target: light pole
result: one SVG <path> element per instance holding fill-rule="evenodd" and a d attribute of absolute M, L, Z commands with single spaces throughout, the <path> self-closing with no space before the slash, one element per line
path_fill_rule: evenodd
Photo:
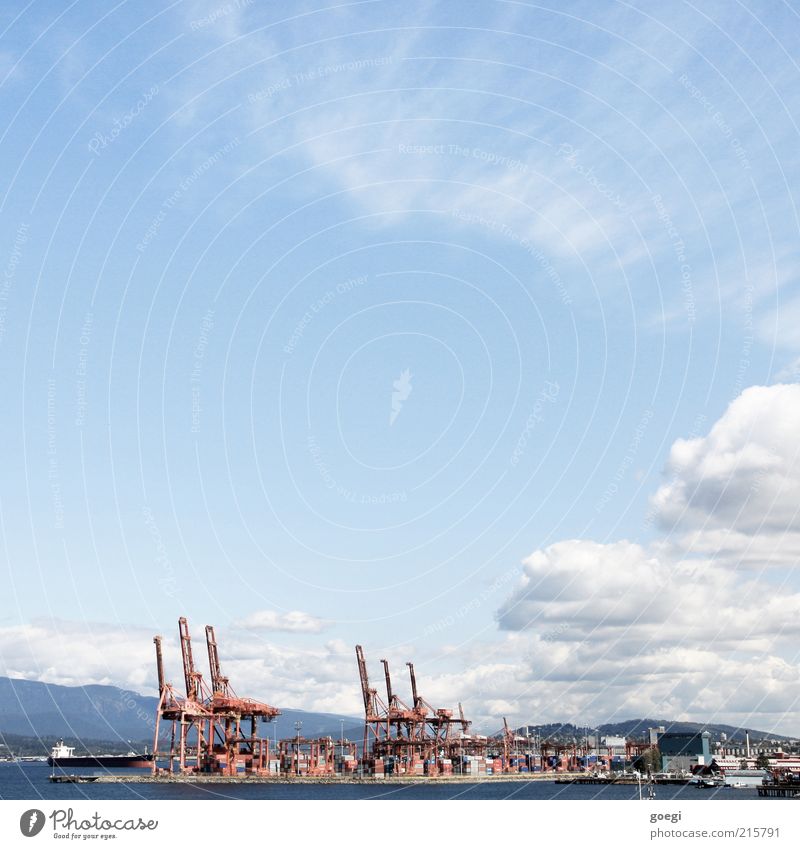
<path fill-rule="evenodd" d="M 600 768 L 600 731 L 598 726 L 595 730 L 596 756 L 596 767 L 599 774 Z M 609 764 L 609 772 L 610 770 L 610 762 Z"/>
<path fill-rule="evenodd" d="M 296 773 L 299 777 L 300 773 L 300 731 L 302 727 L 302 721 L 297 720 L 294 724 L 295 729 L 297 734 L 296 739 Z"/>
<path fill-rule="evenodd" d="M 526 724 L 526 758 L 528 771 L 532 773 L 534 764 L 531 750 L 530 739 L 530 726 Z"/>

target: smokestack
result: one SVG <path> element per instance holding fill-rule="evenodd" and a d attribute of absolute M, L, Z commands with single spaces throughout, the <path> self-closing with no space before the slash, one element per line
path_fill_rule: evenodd
<path fill-rule="evenodd" d="M 751 755 L 750 742 L 749 731 L 746 730 L 745 734 L 746 750 L 746 757 L 749 759 Z"/>

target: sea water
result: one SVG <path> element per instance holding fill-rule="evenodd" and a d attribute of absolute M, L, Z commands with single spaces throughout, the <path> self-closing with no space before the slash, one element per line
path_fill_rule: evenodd
<path fill-rule="evenodd" d="M 99 783 L 61 784 L 49 782 L 50 768 L 44 763 L 0 763 L 0 799 L 95 800 L 134 800 L 291 799 L 368 800 L 372 799 L 483 800 L 503 799 L 516 800 L 591 800 L 595 799 L 638 800 L 640 791 L 636 785 L 568 785 L 546 780 L 508 781 L 494 780 L 474 783 L 432 784 L 419 783 L 398 785 L 365 784 L 221 784 L 161 783 L 147 784 Z M 704 790 L 682 785 L 662 785 L 656 787 L 656 800 L 680 799 L 739 800 L 758 799 L 755 787 L 743 789 L 725 788 Z M 115 775 L 147 775 L 144 770 L 110 770 Z M 100 774 L 102 769 L 72 770 L 77 773 Z"/>

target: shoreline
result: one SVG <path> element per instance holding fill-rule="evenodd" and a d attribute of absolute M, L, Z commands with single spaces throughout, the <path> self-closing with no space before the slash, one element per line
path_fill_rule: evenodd
<path fill-rule="evenodd" d="M 91 783 L 182 784 L 276 784 L 365 785 L 374 786 L 416 784 L 450 784 L 546 781 L 555 782 L 557 777 L 571 778 L 579 775 L 574 773 L 535 773 L 531 774 L 511 773 L 491 776 L 481 775 L 471 776 L 467 775 L 426 777 L 422 776 L 395 776 L 383 778 L 377 778 L 373 776 L 346 778 L 339 776 L 237 776 L 191 775 L 153 776 L 100 775 Z"/>

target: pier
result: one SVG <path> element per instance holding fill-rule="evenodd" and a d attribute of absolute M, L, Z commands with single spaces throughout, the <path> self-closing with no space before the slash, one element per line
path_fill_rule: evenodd
<path fill-rule="evenodd" d="M 636 786 L 640 783 L 637 778 L 628 776 L 624 777 L 611 777 L 607 778 L 595 776 L 580 776 L 576 777 L 560 777 L 555 779 L 555 783 L 560 784 L 601 785 L 611 785 L 609 784 Z M 665 785 L 688 785 L 690 778 L 654 778 L 652 779 L 644 779 L 641 781 L 642 787 L 648 784 Z"/>
<path fill-rule="evenodd" d="M 282 784 L 357 785 L 379 785 L 466 784 L 500 782 L 554 781 L 554 775 L 545 773 L 523 774 L 517 773 L 490 775 L 467 775 L 429 776 L 408 775 L 383 777 L 371 775 L 358 776 L 324 775 L 317 776 L 282 774 L 269 776 L 253 774 L 236 776 L 213 774 L 189 774 L 174 773 L 157 775 L 123 775 L 105 774 L 94 776 L 76 776 L 82 780 L 91 780 L 104 784 L 204 784 L 223 785 L 227 784 L 244 785 L 253 784 L 276 785 Z"/>
<path fill-rule="evenodd" d="M 762 785 L 757 787 L 758 796 L 762 798 L 781 798 L 800 799 L 800 787 L 794 786 L 790 784 L 772 784 L 768 785 Z"/>

